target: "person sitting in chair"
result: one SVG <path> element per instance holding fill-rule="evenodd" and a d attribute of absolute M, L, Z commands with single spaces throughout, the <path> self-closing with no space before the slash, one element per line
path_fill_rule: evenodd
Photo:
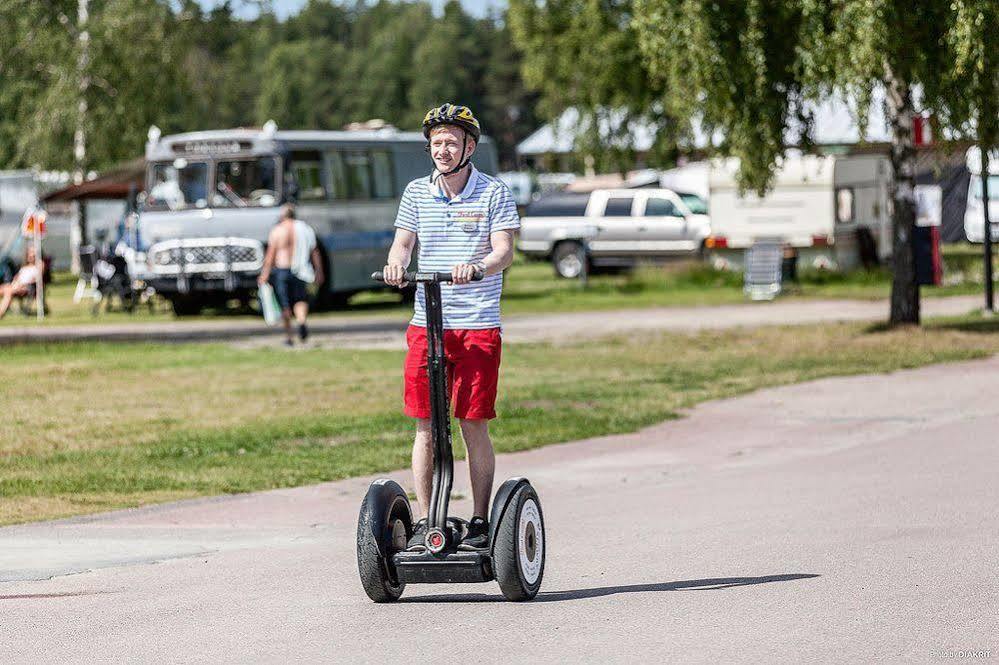
<path fill-rule="evenodd" d="M 31 286 L 36 284 L 43 278 L 44 270 L 44 264 L 41 258 L 37 256 L 33 245 L 27 244 L 25 251 L 24 260 L 19 271 L 15 274 L 10 283 L 0 285 L 0 320 L 5 316 L 14 297 L 23 297 L 28 295 Z"/>

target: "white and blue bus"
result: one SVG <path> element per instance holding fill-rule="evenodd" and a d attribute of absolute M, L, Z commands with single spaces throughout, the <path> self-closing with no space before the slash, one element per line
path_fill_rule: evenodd
<path fill-rule="evenodd" d="M 271 121 L 261 129 L 238 129 L 196 132 L 163 137 L 152 127 L 146 151 L 146 186 L 140 208 L 138 246 L 145 255 L 144 279 L 159 293 L 171 301 L 177 314 L 195 314 L 204 306 L 253 297 L 269 230 L 277 222 L 280 203 L 291 200 L 298 205 L 298 217 L 316 229 L 327 278 L 316 299 L 323 305 L 343 305 L 354 292 L 376 288 L 369 275 L 383 266 L 394 235 L 393 225 L 400 197 L 408 181 L 430 173 L 432 165 L 425 151 L 426 141 L 420 132 L 401 132 L 393 128 L 353 131 L 278 130 Z M 484 136 L 472 160 L 485 173 L 497 173 L 496 146 Z"/>

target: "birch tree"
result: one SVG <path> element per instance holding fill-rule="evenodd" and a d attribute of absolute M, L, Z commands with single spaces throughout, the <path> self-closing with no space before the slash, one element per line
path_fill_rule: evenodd
<path fill-rule="evenodd" d="M 891 128 L 893 267 L 890 324 L 916 324 L 921 319 L 914 253 L 916 152 L 913 140 L 913 117 L 922 110 L 931 111 L 940 130 L 965 131 L 976 117 L 986 141 L 994 145 L 996 113 L 995 3 L 991 0 L 925 0 L 915 3 L 902 0 L 750 0 L 743 2 L 718 2 L 702 0 L 635 0 L 634 25 L 644 61 L 654 76 L 663 82 L 664 102 L 674 112 L 688 118 L 699 116 L 725 133 L 724 152 L 741 157 L 741 183 L 763 194 L 772 182 L 774 165 L 785 149 L 785 133 L 795 115 L 804 131 L 795 141 L 809 144 L 810 123 L 807 103 L 838 95 L 853 100 L 855 119 L 863 134 L 876 88 L 885 91 L 885 113 Z"/>

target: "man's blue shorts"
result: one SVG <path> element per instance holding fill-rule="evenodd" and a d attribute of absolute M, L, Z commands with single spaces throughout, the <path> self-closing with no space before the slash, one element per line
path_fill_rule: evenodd
<path fill-rule="evenodd" d="M 290 269 L 275 268 L 272 272 L 271 282 L 274 288 L 276 297 L 282 309 L 290 309 L 295 303 L 308 301 L 305 282 L 295 276 Z"/>

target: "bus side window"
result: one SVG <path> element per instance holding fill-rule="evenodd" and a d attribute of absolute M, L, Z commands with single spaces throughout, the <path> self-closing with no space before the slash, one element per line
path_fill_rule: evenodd
<path fill-rule="evenodd" d="M 348 184 L 343 157 L 338 151 L 326 152 L 325 157 L 329 179 L 329 198 L 336 200 L 345 200 L 351 198 L 348 188 Z"/>
<path fill-rule="evenodd" d="M 347 184 L 349 192 L 349 198 L 353 200 L 366 200 L 372 198 L 371 178 L 368 153 L 363 151 L 345 151 L 342 153 L 347 179 Z"/>
<path fill-rule="evenodd" d="M 373 192 L 374 199 L 392 199 L 395 195 L 395 186 L 393 174 L 393 167 L 390 153 L 387 151 L 378 151 L 370 152 L 372 170 Z"/>
<path fill-rule="evenodd" d="M 309 201 L 324 200 L 327 196 L 327 188 L 324 181 L 321 154 L 317 151 L 296 151 L 291 154 L 293 172 L 298 186 L 298 201 Z"/>

